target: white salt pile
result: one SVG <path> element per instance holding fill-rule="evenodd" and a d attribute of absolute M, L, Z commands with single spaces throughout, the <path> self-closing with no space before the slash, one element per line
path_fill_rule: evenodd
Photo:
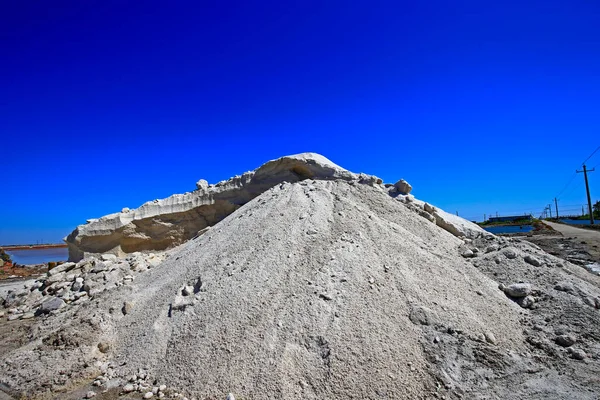
<path fill-rule="evenodd" d="M 33 328 L 30 343 L 4 356 L 0 380 L 16 393 L 26 394 L 81 388 L 81 378 L 95 383 L 100 389 L 170 398 L 225 398 L 229 392 L 241 399 L 444 398 L 573 398 L 590 399 L 597 398 L 600 349 L 600 289 L 584 270 L 554 257 L 531 244 L 484 233 L 478 227 L 417 200 L 366 175 L 355 175 L 350 179 L 308 180 L 277 184 L 236 210 L 202 235 L 162 255 L 165 261 L 136 275 L 135 279 L 105 288 L 77 306 L 63 307 L 40 316 Z M 34 290 L 49 292 L 45 282 Z M 109 275 L 116 259 L 102 273 Z M 91 269 L 81 276 L 90 280 Z"/>

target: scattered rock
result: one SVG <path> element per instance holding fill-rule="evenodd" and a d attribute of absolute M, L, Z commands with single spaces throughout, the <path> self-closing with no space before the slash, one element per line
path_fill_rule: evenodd
<path fill-rule="evenodd" d="M 486 342 L 490 343 L 491 344 L 497 344 L 497 341 L 494 334 L 492 332 L 488 331 L 487 330 L 484 334 Z"/>
<path fill-rule="evenodd" d="M 101 353 L 106 353 L 109 351 L 110 347 L 110 345 L 106 342 L 101 342 L 98 344 L 98 348 Z"/>
<path fill-rule="evenodd" d="M 126 315 L 130 313 L 132 309 L 134 304 L 130 301 L 126 301 L 123 306 L 122 308 L 122 312 L 125 316 Z"/>
<path fill-rule="evenodd" d="M 57 310 L 64 306 L 65 304 L 64 300 L 61 299 L 56 297 L 54 297 L 43 302 L 38 310 L 38 312 L 45 314 L 47 314 L 51 312 L 52 311 Z"/>
<path fill-rule="evenodd" d="M 514 249 L 510 248 L 507 248 L 502 252 L 506 258 L 511 259 L 515 259 L 517 258 L 517 254 Z"/>
<path fill-rule="evenodd" d="M 467 258 L 471 258 L 475 257 L 475 253 L 470 249 L 465 249 L 461 251 L 461 256 Z"/>
<path fill-rule="evenodd" d="M 532 308 L 535 303 L 535 299 L 533 296 L 529 295 L 524 297 L 519 298 L 517 302 L 522 308 L 526 308 L 527 309 Z"/>
<path fill-rule="evenodd" d="M 34 318 L 35 315 L 33 311 L 31 311 L 23 314 L 21 319 L 25 320 L 28 319 Z"/>
<path fill-rule="evenodd" d="M 402 194 L 407 195 L 412 191 L 412 187 L 408 182 L 403 179 L 402 179 L 397 182 L 396 182 L 394 186 L 398 192 Z"/>
<path fill-rule="evenodd" d="M 485 251 L 486 253 L 490 253 L 493 252 L 498 251 L 499 247 L 496 245 L 491 245 L 487 247 L 486 247 Z"/>
<path fill-rule="evenodd" d="M 556 284 L 554 287 L 555 290 L 561 291 L 573 294 L 575 291 L 574 287 L 571 283 L 567 282 L 563 282 Z"/>
<path fill-rule="evenodd" d="M 576 340 L 574 336 L 570 334 L 564 334 L 557 337 L 556 336 L 555 342 L 559 345 L 563 347 L 569 347 L 576 343 Z"/>
<path fill-rule="evenodd" d="M 431 325 L 437 323 L 438 318 L 435 312 L 426 307 L 422 306 L 413 307 L 409 315 L 409 319 L 416 325 Z"/>
<path fill-rule="evenodd" d="M 62 272 L 66 272 L 72 270 L 75 266 L 76 264 L 72 262 L 67 262 L 62 264 L 61 264 L 53 268 L 48 271 L 48 276 L 53 276 L 57 274 Z"/>
<path fill-rule="evenodd" d="M 504 290 L 505 294 L 511 297 L 518 298 L 527 296 L 531 293 L 532 289 L 531 284 L 527 283 L 515 283 L 505 287 Z"/>
<path fill-rule="evenodd" d="M 183 288 L 182 293 L 183 296 L 190 296 L 194 294 L 194 287 L 188 285 Z"/>
<path fill-rule="evenodd" d="M 524 261 L 531 265 L 538 267 L 542 265 L 541 261 L 534 257 L 530 255 L 526 255 L 524 258 Z"/>
<path fill-rule="evenodd" d="M 584 360 L 587 356 L 587 354 L 581 349 L 572 349 L 570 348 L 571 357 L 574 359 L 579 360 Z"/>
<path fill-rule="evenodd" d="M 117 259 L 116 255 L 112 254 L 102 254 L 101 256 L 101 260 L 104 261 L 113 261 L 113 262 L 117 260 Z"/>

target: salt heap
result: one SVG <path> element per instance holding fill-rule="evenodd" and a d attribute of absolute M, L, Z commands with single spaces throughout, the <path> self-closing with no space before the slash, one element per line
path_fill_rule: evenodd
<path fill-rule="evenodd" d="M 22 394 L 38 393 L 44 387 L 72 387 L 78 379 L 86 378 L 108 388 L 145 393 L 164 384 L 162 394 L 203 398 L 225 398 L 229 392 L 246 399 L 401 398 L 592 398 L 600 386 L 594 377 L 600 370 L 596 361 L 600 348 L 594 325 L 599 323 L 600 290 L 571 265 L 545 253 L 532 244 L 488 235 L 476 226 L 415 199 L 411 195 L 372 176 L 351 174 L 339 179 L 316 180 L 308 179 L 279 183 L 244 204 L 205 233 L 166 253 L 161 264 L 137 275 L 134 281 L 96 294 L 78 307 L 64 307 L 40 318 L 34 327 L 31 342 L 4 357 L 0 381 Z"/>

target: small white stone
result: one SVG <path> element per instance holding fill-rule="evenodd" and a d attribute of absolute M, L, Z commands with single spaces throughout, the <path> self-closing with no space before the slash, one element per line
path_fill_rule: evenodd
<path fill-rule="evenodd" d="M 35 315 L 34 312 L 26 312 L 28 313 L 23 314 L 22 319 L 29 319 L 34 318 Z"/>
<path fill-rule="evenodd" d="M 90 399 L 96 396 L 96 393 L 92 391 L 88 391 L 86 395 L 86 399 Z"/>
<path fill-rule="evenodd" d="M 12 314 L 8 317 L 8 321 L 11 321 L 16 320 L 22 318 L 23 314 Z"/>
<path fill-rule="evenodd" d="M 229 393 L 226 398 L 226 400 L 235 400 L 235 398 L 233 394 L 231 393 Z"/>
<path fill-rule="evenodd" d="M 167 386 L 163 384 L 164 385 L 160 385 L 159 387 L 159 391 L 163 392 L 164 391 L 166 390 Z"/>
<path fill-rule="evenodd" d="M 133 385 L 131 384 L 126 384 L 123 388 L 123 392 L 128 393 L 130 393 L 134 391 L 135 390 Z"/>
<path fill-rule="evenodd" d="M 143 399 L 149 399 L 153 397 L 154 395 L 151 391 L 146 393 L 145 393 L 143 397 L 145 398 Z"/>

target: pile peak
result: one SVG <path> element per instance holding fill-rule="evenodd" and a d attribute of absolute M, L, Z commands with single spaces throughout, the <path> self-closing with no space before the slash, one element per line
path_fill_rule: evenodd
<path fill-rule="evenodd" d="M 276 185 L 286 182 L 293 183 L 308 179 L 329 181 L 333 180 L 352 181 L 380 186 L 394 196 L 408 194 L 412 188 L 406 181 L 401 180 L 394 186 L 385 187 L 380 179 L 370 175 L 353 173 L 339 166 L 320 154 L 314 153 L 302 153 L 271 160 L 256 169 L 214 184 L 201 180 L 196 183 L 196 190 L 182 194 L 176 194 L 164 199 L 150 201 L 135 209 L 125 208 L 120 212 L 89 221 L 85 224 L 78 226 L 65 240 L 69 248 L 69 261 L 78 261 L 87 256 L 108 253 L 123 256 L 139 251 L 147 252 L 167 250 L 181 244 L 202 233 L 205 229 L 214 225 L 248 202 Z M 476 225 L 468 225 L 463 219 L 454 219 L 455 225 L 469 226 L 455 230 L 457 234 L 467 235 L 473 231 L 480 231 Z M 448 215 L 439 215 L 438 220 L 448 220 Z"/>

